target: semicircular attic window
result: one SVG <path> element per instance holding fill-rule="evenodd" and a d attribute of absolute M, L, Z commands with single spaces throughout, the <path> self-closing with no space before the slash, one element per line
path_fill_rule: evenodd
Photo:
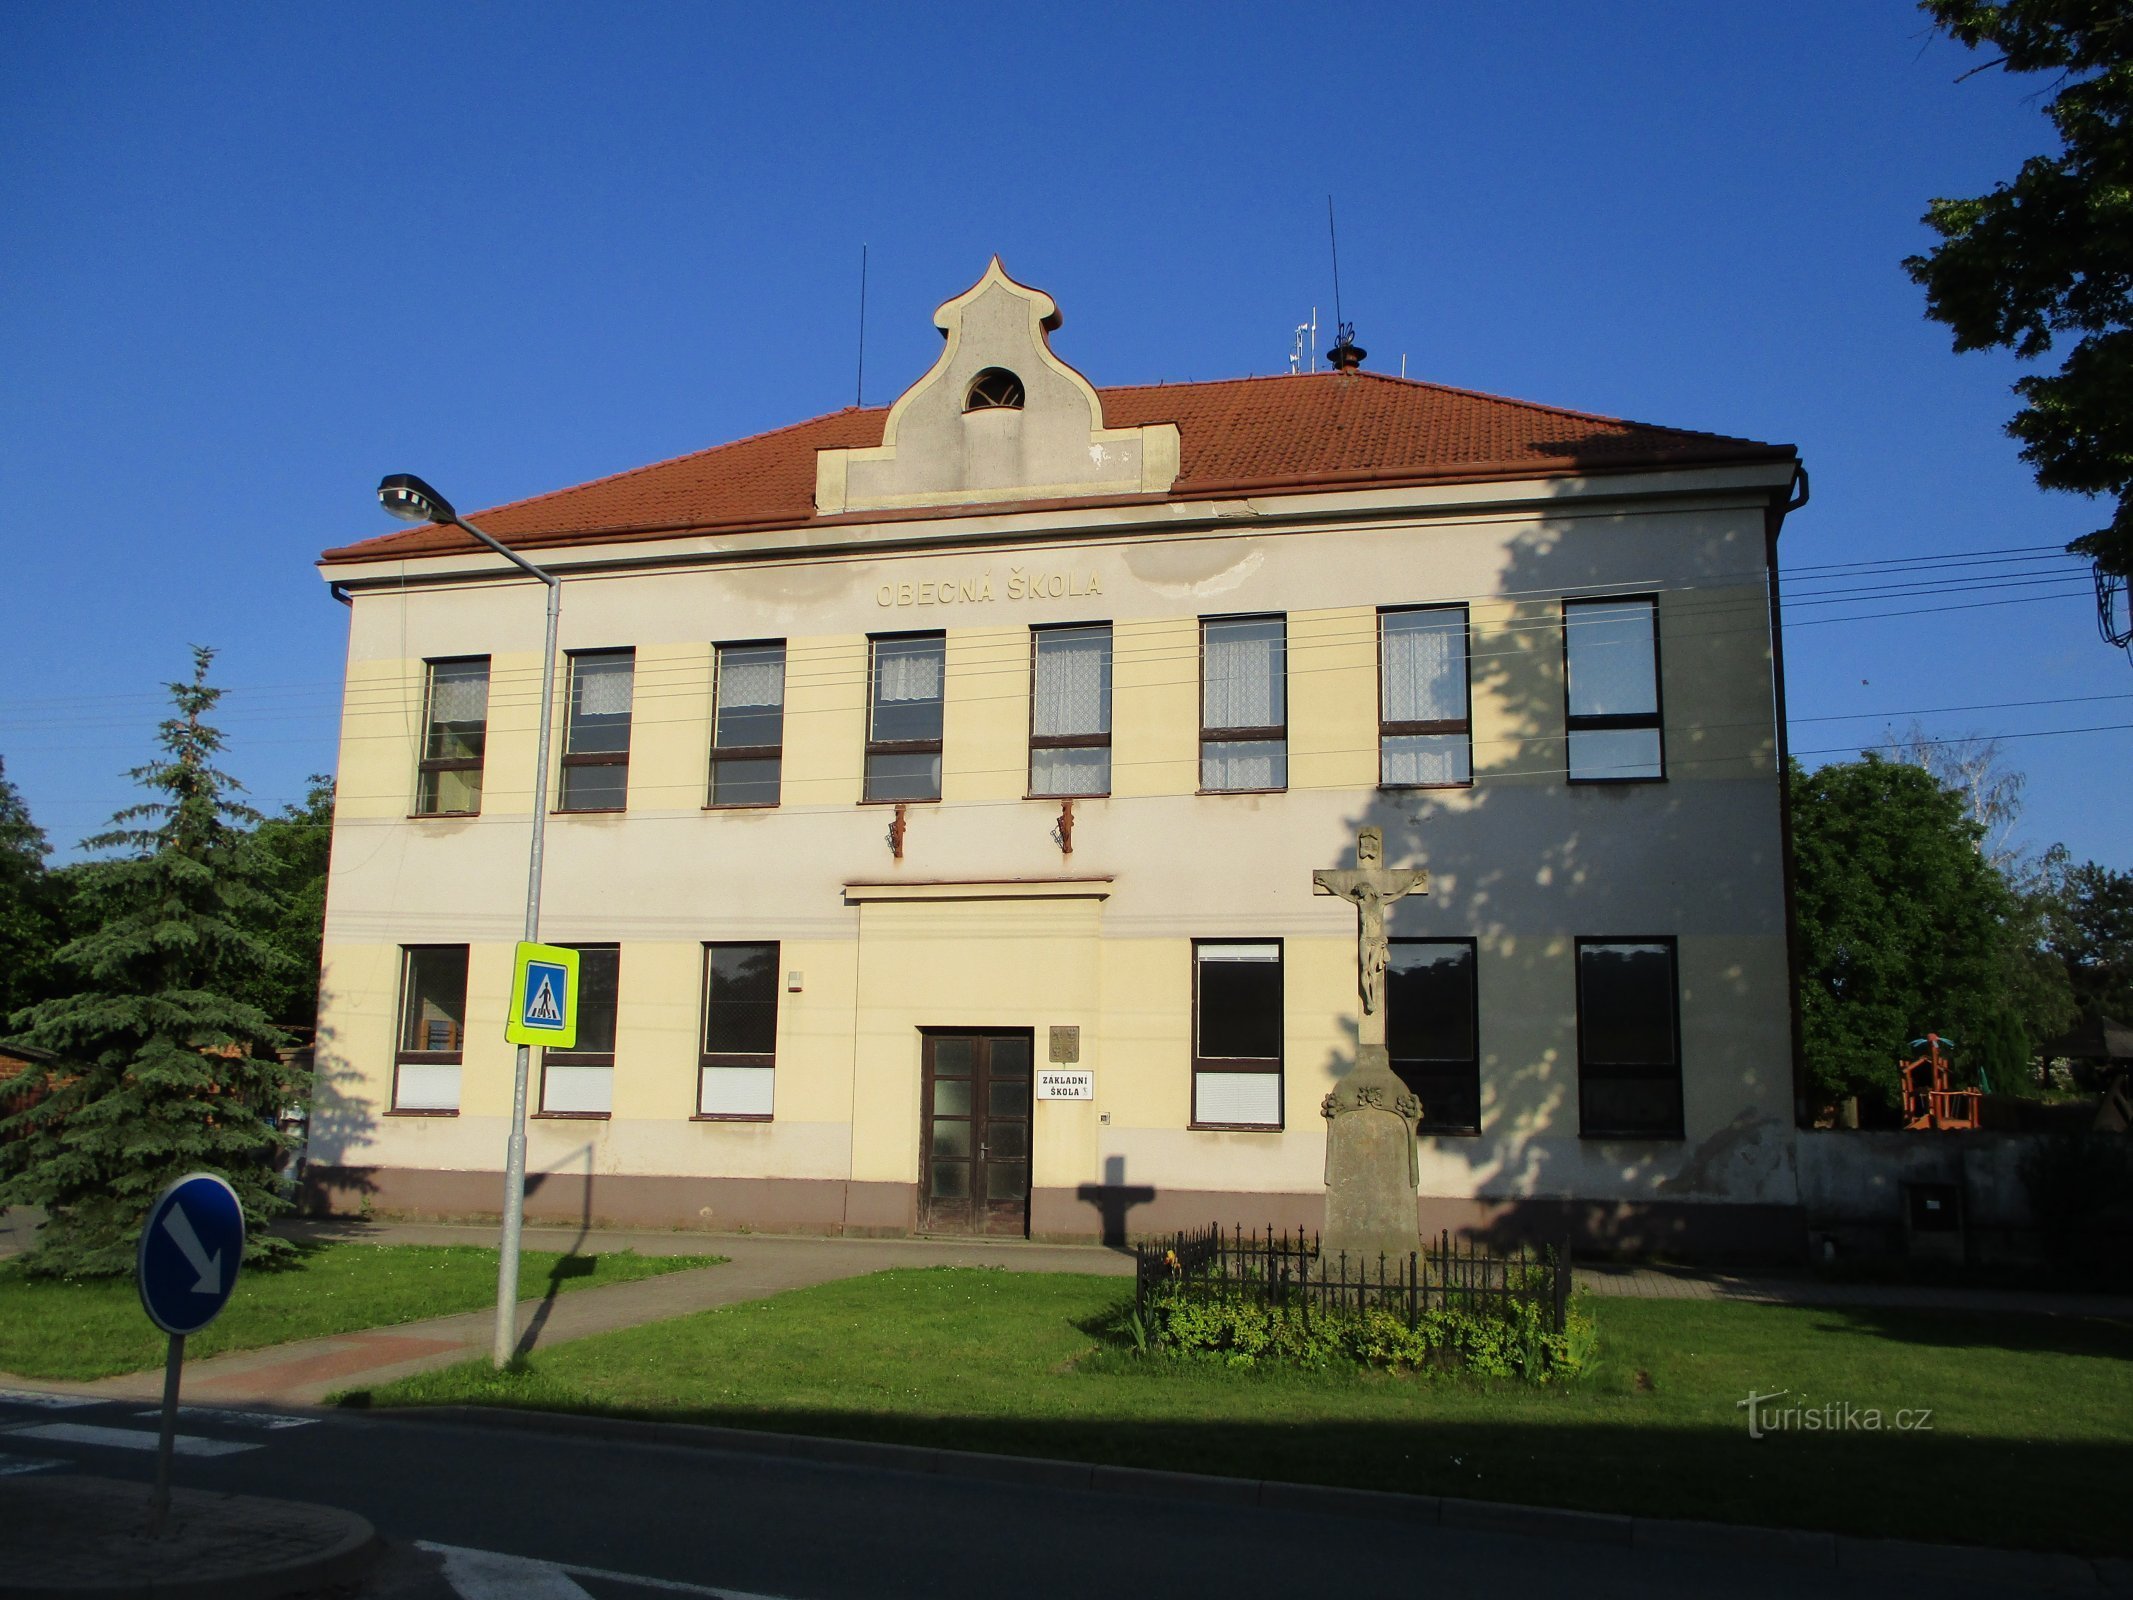
<path fill-rule="evenodd" d="M 1024 391 L 1020 378 L 1004 368 L 992 367 L 980 371 L 973 380 L 966 394 L 965 412 L 999 409 L 1021 409 L 1024 405 Z"/>

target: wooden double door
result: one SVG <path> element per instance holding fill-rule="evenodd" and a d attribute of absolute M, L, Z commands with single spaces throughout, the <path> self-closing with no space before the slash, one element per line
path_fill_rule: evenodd
<path fill-rule="evenodd" d="M 1028 1031 L 928 1030 L 922 1032 L 922 1127 L 919 1223 L 922 1231 L 1024 1237 L 1028 1230 L 1034 1037 Z"/>

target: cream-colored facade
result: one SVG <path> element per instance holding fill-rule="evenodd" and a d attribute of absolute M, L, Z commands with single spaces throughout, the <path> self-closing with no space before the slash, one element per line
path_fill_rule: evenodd
<path fill-rule="evenodd" d="M 529 552 L 561 575 L 564 650 L 635 650 L 625 809 L 548 817 L 542 938 L 621 949 L 610 1113 L 531 1120 L 529 1214 L 719 1228 L 910 1231 L 922 1225 L 922 1043 L 929 1029 L 1027 1033 L 1043 1066 L 1054 1029 L 1074 1028 L 1094 1098 L 1031 1104 L 1027 1231 L 1071 1238 L 1210 1221 L 1315 1225 L 1323 1195 L 1324 1097 L 1352 1058 L 1358 1003 L 1353 909 L 1311 890 L 1314 869 L 1349 865 L 1359 825 L 1383 827 L 1388 865 L 1427 867 L 1429 890 L 1391 908 L 1392 937 L 1474 940 L 1480 1132 L 1421 1136 L 1419 1224 L 1553 1236 L 1568 1225 L 1617 1243 L 1784 1249 L 1798 1224 L 1770 557 L 1793 464 L 1775 460 L 1179 496 L 1192 423 L 1106 428 L 1100 395 L 1049 352 L 1050 302 L 994 271 L 942 311 L 944 358 L 891 409 L 880 446 L 819 451 L 815 518 L 780 527 L 577 536 Z M 338 551 L 322 567 L 352 600 L 310 1159 L 315 1194 L 338 1206 L 473 1215 L 497 1210 L 514 1067 L 502 1030 L 533 804 L 556 805 L 558 773 L 532 794 L 543 616 L 536 586 L 473 547 L 389 558 Z M 1580 1133 L 1578 939 L 1670 939 L 1679 998 L 1680 1136 L 1609 1138 Z M 1565 600 L 1655 595 L 1664 779 L 1573 784 L 1566 773 Z M 1246 1131 L 1194 1123 L 1194 940 L 1280 942 L 1280 1125 Z M 1380 788 L 1380 608 L 1466 608 L 1472 783 L 1459 788 Z M 1286 619 L 1287 783 L 1277 793 L 1202 792 L 1200 619 L 1244 614 Z M 1111 625 L 1111 792 L 1102 798 L 1030 798 L 1031 630 L 1070 622 Z M 774 1100 L 767 1121 L 698 1117 L 706 943 L 777 944 Z M 862 801 L 871 636 L 944 632 L 940 798 L 902 808 Z M 774 808 L 708 807 L 717 644 L 784 641 L 782 781 Z M 468 946 L 464 1047 L 452 1115 L 394 1110 L 406 947 Z M 414 816 L 429 662 L 487 656 L 489 691 L 479 815 Z M 973 373 L 996 367 L 1024 379 L 1021 408 L 963 412 Z"/>

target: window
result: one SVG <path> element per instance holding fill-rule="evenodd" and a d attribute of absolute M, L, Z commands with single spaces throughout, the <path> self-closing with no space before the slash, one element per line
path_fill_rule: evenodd
<path fill-rule="evenodd" d="M 1587 1137 L 1681 1138 L 1683 1130 L 1675 942 L 1670 938 L 1629 940 L 1578 939 L 1578 1030 L 1581 1133 Z"/>
<path fill-rule="evenodd" d="M 560 809 L 567 811 L 618 811 L 625 808 L 632 713 L 634 654 L 631 650 L 573 653 L 569 659 L 569 689 L 561 780 Z"/>
<path fill-rule="evenodd" d="M 1564 615 L 1569 779 L 1594 782 L 1647 780 L 1664 778 L 1657 663 L 1656 602 L 1649 598 L 1564 602 Z"/>
<path fill-rule="evenodd" d="M 454 1112 L 458 1110 L 466 1009 L 468 950 L 466 945 L 403 947 L 400 1022 L 392 1105 L 396 1112 Z"/>
<path fill-rule="evenodd" d="M 1195 1127 L 1280 1129 L 1283 1119 L 1282 1037 L 1283 1031 L 1283 968 L 1280 942 L 1194 942 L 1195 967 L 1192 1122 Z"/>
<path fill-rule="evenodd" d="M 777 981 L 779 946 L 775 943 L 718 943 L 705 945 L 704 1035 L 700 1066 L 698 1117 L 711 1119 L 768 1121 L 772 1116 L 778 996 Z"/>
<path fill-rule="evenodd" d="M 1392 1069 L 1424 1105 L 1420 1129 L 1424 1133 L 1471 1134 L 1480 1132 L 1475 941 L 1396 939 L 1390 941 L 1386 993 L 1386 1037 Z"/>
<path fill-rule="evenodd" d="M 717 647 L 714 723 L 708 805 L 716 807 L 776 806 L 780 797 L 786 648 L 783 642 L 721 645 Z"/>
<path fill-rule="evenodd" d="M 1260 791 L 1285 789 L 1287 782 L 1285 674 L 1285 618 L 1274 616 L 1202 620 L 1202 731 L 1201 786 L 1204 791 Z"/>
<path fill-rule="evenodd" d="M 427 662 L 425 733 L 419 767 L 416 815 L 473 815 L 480 811 L 489 683 L 488 657 Z"/>
<path fill-rule="evenodd" d="M 605 1117 L 611 1113 L 619 986 L 619 948 L 613 945 L 577 946 L 580 956 L 577 1034 L 571 1050 L 544 1050 L 539 1112 L 546 1116 Z"/>
<path fill-rule="evenodd" d="M 1108 624 L 1032 629 L 1032 699 L 1029 794 L 1047 797 L 1100 796 L 1110 793 L 1110 742 L 1112 679 L 1112 630 Z"/>
<path fill-rule="evenodd" d="M 991 367 L 978 372 L 966 394 L 965 412 L 999 409 L 1021 409 L 1024 405 L 1024 389 L 1019 377 L 1006 369 Z"/>
<path fill-rule="evenodd" d="M 877 637 L 870 639 L 870 710 L 863 797 L 866 801 L 939 800 L 941 791 L 945 635 L 937 633 Z"/>
<path fill-rule="evenodd" d="M 1471 783 L 1467 616 L 1464 606 L 1384 610 L 1379 615 L 1381 785 L 1387 787 L 1457 786 Z"/>

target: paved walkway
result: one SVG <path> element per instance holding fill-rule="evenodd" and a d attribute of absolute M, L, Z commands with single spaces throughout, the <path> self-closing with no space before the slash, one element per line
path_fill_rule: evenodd
<path fill-rule="evenodd" d="M 1012 1270 L 1131 1275 L 1132 1257 L 1104 1247 L 1030 1244 L 1018 1241 L 837 1238 L 635 1230 L 528 1227 L 528 1248 L 665 1255 L 711 1253 L 728 1256 L 728 1263 L 520 1303 L 518 1321 L 521 1351 L 900 1266 L 995 1266 Z M 227 1406 L 291 1407 L 320 1404 L 330 1393 L 379 1385 L 486 1353 L 493 1335 L 493 1312 L 485 1309 L 188 1362 L 184 1392 L 189 1400 Z M 1601 1263 L 1577 1267 L 1578 1284 L 1599 1296 L 1954 1311 L 2019 1312 L 2133 1319 L 2133 1297 L 1821 1281 L 1787 1276 Z M 303 1237 L 385 1243 L 494 1243 L 495 1226 L 349 1221 L 291 1223 L 287 1231 Z M 117 1398 L 152 1400 L 160 1395 L 161 1371 L 144 1371 L 83 1384 L 57 1384 L 0 1374 L 0 1387 L 35 1387 Z"/>

